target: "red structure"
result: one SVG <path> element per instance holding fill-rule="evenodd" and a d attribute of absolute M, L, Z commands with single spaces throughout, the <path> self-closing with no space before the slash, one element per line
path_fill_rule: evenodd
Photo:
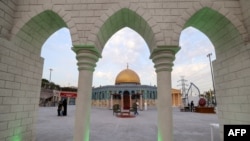
<path fill-rule="evenodd" d="M 63 97 L 76 98 L 77 96 L 77 92 L 71 92 L 65 91 L 61 91 L 60 94 L 61 97 Z"/>

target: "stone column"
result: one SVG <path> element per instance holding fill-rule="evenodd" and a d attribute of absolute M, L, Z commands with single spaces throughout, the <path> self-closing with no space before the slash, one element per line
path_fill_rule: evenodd
<path fill-rule="evenodd" d="M 100 107 L 101 103 L 101 95 L 99 91 L 98 93 L 98 107 Z"/>
<path fill-rule="evenodd" d="M 132 106 L 132 97 L 131 93 L 129 93 L 130 101 L 130 109 Z"/>
<path fill-rule="evenodd" d="M 68 97 L 67 98 L 67 105 L 69 105 L 70 99 L 72 98 Z"/>
<path fill-rule="evenodd" d="M 89 141 L 90 123 L 90 118 L 91 102 L 92 86 L 93 72 L 96 65 L 96 63 L 101 56 L 94 46 L 86 45 L 77 45 L 72 48 L 72 50 L 77 54 L 76 59 L 78 60 L 78 64 L 77 62 L 79 72 L 78 89 L 76 101 L 75 121 L 74 132 L 74 141 Z"/>
<path fill-rule="evenodd" d="M 106 106 L 108 110 L 110 106 L 109 105 L 109 95 L 107 91 L 105 91 Z"/>
<path fill-rule="evenodd" d="M 123 99 L 123 94 L 119 94 L 121 95 L 121 110 L 123 110 L 124 103 L 122 102 L 124 102 Z"/>
<path fill-rule="evenodd" d="M 157 101 L 158 123 L 158 141 L 173 141 L 173 126 L 172 107 L 171 86 L 171 74 L 174 58 L 175 53 L 177 52 L 179 48 L 178 47 L 164 46 L 160 46 L 153 50 L 153 51 L 150 57 L 153 61 L 155 65 L 154 66 L 156 70 L 157 76 L 157 89 L 158 97 Z"/>
<path fill-rule="evenodd" d="M 110 91 L 110 109 L 113 109 L 113 98 L 112 91 Z"/>
<path fill-rule="evenodd" d="M 172 106 L 176 106 L 176 100 L 175 102 L 176 98 L 176 94 L 174 93 L 172 94 L 171 94 L 173 101 L 172 102 Z"/>
<path fill-rule="evenodd" d="M 143 106 L 142 98 L 142 94 L 140 94 L 140 110 L 144 110 L 143 109 L 142 105 Z"/>
<path fill-rule="evenodd" d="M 148 105 L 148 92 L 149 91 L 145 92 L 145 100 L 144 104 L 147 105 Z M 144 109 L 147 110 L 147 109 L 148 108 Z"/>
<path fill-rule="evenodd" d="M 147 108 L 147 103 L 146 98 L 146 94 L 145 90 L 142 90 L 142 95 L 145 95 L 143 96 L 144 100 L 144 109 L 146 112 Z"/>
<path fill-rule="evenodd" d="M 178 95 L 178 106 L 181 106 L 181 100 L 179 92 Z"/>

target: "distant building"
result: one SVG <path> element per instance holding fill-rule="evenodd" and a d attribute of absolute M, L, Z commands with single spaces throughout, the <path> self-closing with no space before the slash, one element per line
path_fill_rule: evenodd
<path fill-rule="evenodd" d="M 77 92 L 75 91 L 63 91 L 47 89 L 41 88 L 40 99 L 39 106 L 57 106 L 59 102 L 60 101 L 64 99 L 67 99 L 67 104 L 70 105 L 75 105 L 75 99 L 77 96 Z"/>
<path fill-rule="evenodd" d="M 111 109 L 114 104 L 119 104 L 123 109 L 127 109 L 131 108 L 133 103 L 138 100 L 139 104 L 139 109 L 143 110 L 147 107 L 152 107 L 156 106 L 157 100 L 157 87 L 148 85 L 141 85 L 139 77 L 136 72 L 132 70 L 127 67 L 127 68 L 121 71 L 117 76 L 115 81 L 115 85 L 111 85 L 101 86 L 96 88 L 92 88 L 92 106 L 97 107 L 103 107 Z M 77 97 L 77 93 L 75 90 L 74 92 L 70 91 L 66 91 L 48 90 L 42 89 L 40 99 L 41 106 L 56 106 L 59 101 L 66 98 L 69 105 L 75 105 L 75 98 Z M 180 107 L 182 102 L 181 97 L 181 91 L 177 89 L 172 89 L 172 107 Z"/>
<path fill-rule="evenodd" d="M 139 103 L 139 107 L 142 111 L 147 106 L 156 106 L 157 100 L 157 87 L 155 86 L 145 85 L 141 85 L 139 75 L 138 77 L 137 73 L 127 67 L 127 68 L 121 71 L 117 76 L 115 81 L 115 85 L 110 85 L 102 86 L 95 88 L 92 89 L 92 106 L 99 107 L 104 107 L 112 109 L 113 104 L 118 104 L 120 105 L 122 109 L 127 109 L 131 108 L 133 103 L 136 101 L 140 102 Z M 177 89 L 172 89 L 172 106 L 175 107 L 177 106 L 181 106 L 181 91 Z"/>

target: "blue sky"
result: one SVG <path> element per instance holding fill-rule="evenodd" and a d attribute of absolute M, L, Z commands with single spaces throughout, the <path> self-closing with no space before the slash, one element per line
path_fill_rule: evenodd
<path fill-rule="evenodd" d="M 116 76 L 119 72 L 126 68 L 127 64 L 129 64 L 129 68 L 135 71 L 140 76 L 141 84 L 156 85 L 156 75 L 152 60 L 149 59 L 150 53 L 147 45 L 141 36 L 130 28 L 123 28 L 112 36 L 105 46 L 102 52 L 102 58 L 100 58 L 95 69 L 93 79 L 93 86 L 97 87 L 107 85 L 114 85 Z M 201 92 L 214 88 L 212 86 L 211 71 L 209 61 L 207 54 L 212 53 L 211 60 L 215 59 L 214 47 L 208 38 L 201 32 L 193 28 L 188 28 L 182 31 L 179 44 L 181 49 L 176 55 L 176 60 L 174 61 L 174 65 L 172 73 L 172 88 L 181 89 L 179 81 L 182 75 L 187 80 L 187 84 L 193 83 L 198 86 Z M 48 40 L 43 44 L 41 55 L 44 59 L 43 79 L 44 78 L 49 80 L 50 71 L 48 70 L 52 67 L 51 77 L 51 81 L 62 86 L 77 86 L 78 78 L 77 62 L 75 58 L 75 53 L 71 50 L 72 44 L 68 28 L 62 28 L 50 36 Z"/>

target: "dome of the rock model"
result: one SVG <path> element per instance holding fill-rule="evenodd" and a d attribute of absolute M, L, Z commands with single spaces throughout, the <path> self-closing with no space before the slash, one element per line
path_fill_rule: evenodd
<path fill-rule="evenodd" d="M 121 71 L 117 76 L 115 82 L 116 85 L 123 84 L 131 84 L 129 83 L 134 84 L 140 84 L 140 79 L 136 72 L 132 70 L 127 68 L 127 69 Z"/>

